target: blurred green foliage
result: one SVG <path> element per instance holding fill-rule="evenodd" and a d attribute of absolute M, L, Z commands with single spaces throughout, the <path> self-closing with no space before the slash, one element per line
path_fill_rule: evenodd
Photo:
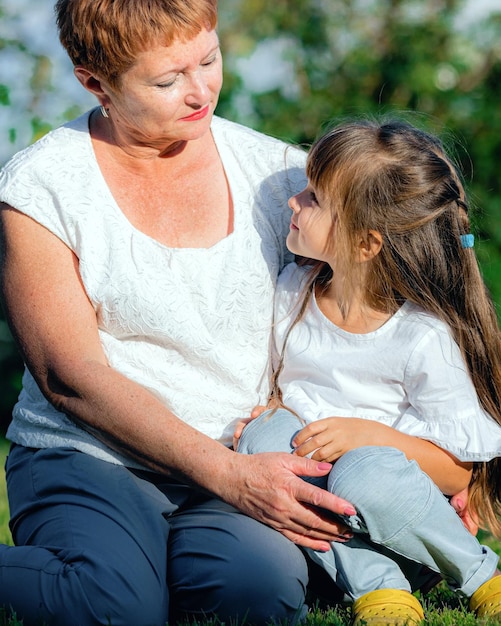
<path fill-rule="evenodd" d="M 453 152 L 464 174 L 474 211 L 474 225 L 477 238 L 476 250 L 481 262 L 485 278 L 496 303 L 501 304 L 501 182 L 498 173 L 501 147 L 501 10 L 472 25 L 460 17 L 466 5 L 463 0 L 293 0 L 247 0 L 237 4 L 221 0 L 221 35 L 230 88 L 224 91 L 218 111 L 222 115 L 291 141 L 309 144 L 332 119 L 375 113 L 397 113 L 440 135 Z M 288 80 L 274 89 L 252 94 L 245 90 L 245 82 L 234 77 L 238 57 L 251 57 L 256 48 L 264 49 L 278 38 L 282 43 L 282 61 L 288 69 Z M 268 67 L 257 64 L 254 74 L 266 73 Z M 266 64 L 277 63 L 270 57 Z"/>
<path fill-rule="evenodd" d="M 481 262 L 485 278 L 496 303 L 501 304 L 501 188 L 498 160 L 501 155 L 501 11 L 471 25 L 461 18 L 465 3 L 461 0 L 273 0 L 220 0 L 220 35 L 225 63 L 225 84 L 218 108 L 218 114 L 287 140 L 308 145 L 330 121 L 348 116 L 395 112 L 440 135 L 450 144 L 463 171 L 476 214 L 474 229 L 477 236 L 476 250 Z M 20 381 L 20 363 L 4 322 L 0 320 L 0 429 L 5 428 Z M 50 60 L 30 52 L 30 42 L 0 39 L 0 52 L 12 45 L 34 59 L 32 76 L 26 80 L 26 88 L 33 91 L 31 115 L 34 141 L 50 126 L 39 116 L 36 105 L 38 91 L 58 89 L 50 81 Z M 0 84 L 0 107 L 11 107 L 10 86 Z M 16 127 L 1 130 L 6 133 L 2 140 L 16 137 Z M 270 74 L 281 76 L 270 86 Z M 79 113 L 74 110 L 60 113 L 68 116 Z"/>

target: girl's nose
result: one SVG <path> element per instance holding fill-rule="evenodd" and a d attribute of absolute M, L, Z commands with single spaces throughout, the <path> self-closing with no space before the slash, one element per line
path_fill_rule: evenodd
<path fill-rule="evenodd" d="M 291 197 L 290 197 L 288 201 L 288 205 L 291 210 L 295 213 L 299 211 L 300 207 L 299 201 L 298 198 L 299 194 L 296 195 Z"/>

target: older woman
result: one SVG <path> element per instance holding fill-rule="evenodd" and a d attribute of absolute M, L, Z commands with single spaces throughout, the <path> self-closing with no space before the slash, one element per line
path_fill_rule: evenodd
<path fill-rule="evenodd" d="M 230 447 L 234 424 L 267 397 L 267 357 L 275 279 L 285 260 L 284 240 L 288 225 L 287 198 L 304 185 L 304 153 L 230 122 L 213 117 L 222 81 L 221 57 L 216 30 L 216 0 L 58 0 L 56 7 L 60 38 L 74 64 L 78 81 L 97 98 L 100 106 L 53 132 L 12 159 L 0 176 L 2 242 L 1 289 L 6 312 L 27 367 L 8 436 L 13 443 L 8 459 L 7 476 L 15 547 L 0 547 L 0 605 L 13 609 L 26 626 L 44 621 L 49 624 L 161 625 L 184 618 L 211 615 L 258 624 L 274 620 L 296 621 L 303 613 L 307 566 L 298 545 L 326 550 L 343 529 L 319 512 L 355 513 L 350 504 L 301 480 L 299 475 L 325 475 L 331 466 L 288 455 L 238 455 Z"/>

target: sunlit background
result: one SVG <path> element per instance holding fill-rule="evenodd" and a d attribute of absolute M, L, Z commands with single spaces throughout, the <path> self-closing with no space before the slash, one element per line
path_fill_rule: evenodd
<path fill-rule="evenodd" d="M 476 251 L 487 283 L 497 304 L 501 305 L 501 92 L 501 0 L 271 0 L 219 0 L 220 12 L 219 31 L 225 63 L 225 82 L 217 113 L 292 142 L 308 145 L 329 121 L 343 116 L 385 112 L 404 112 L 423 126 L 452 138 L 475 208 Z M 52 0 L 0 0 L 0 165 L 14 153 L 49 130 L 96 104 L 73 77 L 71 65 L 58 41 L 54 24 Z M 20 385 L 21 365 L 4 321 L 0 317 L 0 431 L 7 422 Z"/>
<path fill-rule="evenodd" d="M 0 52 L 0 88 L 5 96 L 8 89 L 8 106 L 0 106 L 0 164 L 16 151 L 29 143 L 34 136 L 44 132 L 50 127 L 62 123 L 77 113 L 95 104 L 95 99 L 79 85 L 73 75 L 71 64 L 58 40 L 53 12 L 53 0 L 0 0 L 0 40 L 4 40 Z M 279 91 L 286 98 L 300 97 L 299 78 L 295 73 L 297 68 L 291 57 L 297 42 L 287 31 L 268 33 L 265 13 L 258 16 L 251 30 L 243 30 L 238 14 L 243 4 L 250 6 L 260 4 L 247 0 L 219 0 L 221 29 L 223 34 L 225 62 L 243 81 L 235 97 L 235 107 L 242 122 L 256 122 L 248 94 Z M 286 2 L 262 3 L 265 8 L 278 4 L 304 15 L 304 21 L 308 21 L 308 5 L 320 7 L 335 24 L 337 12 L 345 18 L 346 6 L 359 13 L 356 22 L 376 22 L 378 13 L 383 14 L 391 4 L 404 6 L 410 21 L 419 21 L 428 8 L 426 0 L 394 3 L 368 0 L 343 2 L 332 0 Z M 472 42 L 473 49 L 465 50 L 465 54 L 482 53 L 483 35 L 479 25 L 492 14 L 501 10 L 501 0 L 468 0 L 464 2 L 436 2 L 437 12 L 458 8 L 451 12 L 451 26 Z M 458 72 L 450 65 L 439 66 L 437 59 L 436 85 L 444 89 L 455 88 Z M 256 38 L 260 20 L 263 24 L 263 39 Z M 350 32 L 344 32 L 345 45 L 350 46 Z"/>

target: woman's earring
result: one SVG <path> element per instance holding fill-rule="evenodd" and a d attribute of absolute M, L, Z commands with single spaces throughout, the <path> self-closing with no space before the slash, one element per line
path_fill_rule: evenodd
<path fill-rule="evenodd" d="M 101 113 L 104 118 L 109 118 L 108 111 L 102 104 L 100 107 Z"/>

